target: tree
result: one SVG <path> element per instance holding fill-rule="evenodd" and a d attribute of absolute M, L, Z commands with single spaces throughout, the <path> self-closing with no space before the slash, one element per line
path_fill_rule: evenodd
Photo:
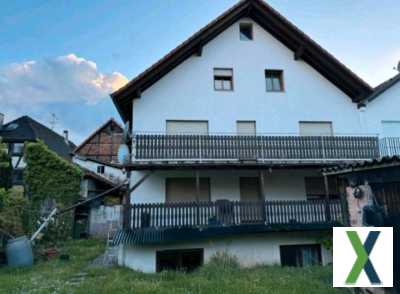
<path fill-rule="evenodd" d="M 0 188 L 9 189 L 11 186 L 11 174 L 12 170 L 11 159 L 8 154 L 7 149 L 7 145 L 3 143 L 2 142 L 0 137 Z"/>

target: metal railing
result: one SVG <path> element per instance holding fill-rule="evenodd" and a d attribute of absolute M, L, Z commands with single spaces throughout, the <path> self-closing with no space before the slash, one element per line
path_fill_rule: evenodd
<path fill-rule="evenodd" d="M 392 156 L 396 155 L 400 156 L 400 137 L 387 137 L 379 140 L 379 144 L 380 152 L 381 157 L 388 156 Z"/>

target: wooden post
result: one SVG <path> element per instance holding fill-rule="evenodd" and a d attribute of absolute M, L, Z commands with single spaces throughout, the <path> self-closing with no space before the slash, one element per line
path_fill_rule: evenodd
<path fill-rule="evenodd" d="M 196 213 L 197 217 L 196 218 L 197 224 L 200 225 L 200 210 L 199 206 L 200 198 L 200 179 L 199 172 L 197 169 L 195 173 L 196 175 L 196 205 L 197 203 Z"/>
<path fill-rule="evenodd" d="M 261 210 L 264 223 L 266 219 L 267 219 L 265 205 L 266 200 L 265 185 L 265 172 L 262 170 L 260 170 L 259 173 L 259 178 L 260 192 L 262 197 L 262 201 L 260 201 L 262 204 L 262 208 Z"/>
<path fill-rule="evenodd" d="M 326 221 L 331 221 L 331 217 L 329 203 L 329 184 L 327 175 L 322 176 L 324 177 L 325 196 L 326 205 L 325 207 L 326 217 Z"/>

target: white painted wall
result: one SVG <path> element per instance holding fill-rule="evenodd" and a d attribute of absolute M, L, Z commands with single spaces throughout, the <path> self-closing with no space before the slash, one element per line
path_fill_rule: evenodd
<path fill-rule="evenodd" d="M 400 83 L 397 83 L 367 105 L 364 115 L 364 121 L 365 127 L 369 132 L 379 134 L 383 137 L 382 121 L 400 121 Z"/>
<path fill-rule="evenodd" d="M 86 159 L 76 156 L 73 157 L 73 162 L 82 167 L 108 179 L 114 182 L 121 182 L 125 180 L 126 180 L 126 174 L 122 169 L 115 167 L 107 165 L 92 161 L 90 159 Z M 97 167 L 99 166 L 103 166 L 105 167 L 104 172 L 104 174 L 98 174 L 97 171 Z"/>
<path fill-rule="evenodd" d="M 259 265 L 280 265 L 280 245 L 309 244 L 318 244 L 318 237 L 320 236 L 318 232 L 291 232 L 289 233 L 269 233 L 257 235 L 238 237 L 231 237 L 221 238 L 199 242 L 195 242 L 156 246 L 150 246 L 136 247 L 121 245 L 119 249 L 118 260 L 119 265 L 128 267 L 135 270 L 152 273 L 156 271 L 156 250 L 204 248 L 204 262 L 207 263 L 213 255 L 219 252 L 224 252 L 236 256 L 243 267 L 249 267 Z M 332 262 L 332 256 L 330 251 L 321 246 L 322 259 L 323 265 Z"/>
<path fill-rule="evenodd" d="M 304 176 L 319 176 L 318 170 L 272 170 L 272 172 L 264 171 L 265 175 L 265 191 L 267 200 L 306 200 Z M 240 200 L 240 196 L 239 177 L 257 177 L 258 173 L 254 171 L 241 171 L 229 170 L 211 171 L 200 171 L 200 177 L 210 177 L 210 192 L 212 201 L 219 199 Z M 150 203 L 165 202 L 166 193 L 165 188 L 165 179 L 169 177 L 195 177 L 194 171 L 157 171 L 142 183 L 131 195 L 131 203 Z M 146 172 L 132 172 L 132 178 L 131 183 L 137 182 Z"/>
<path fill-rule="evenodd" d="M 258 133 L 299 133 L 299 121 L 332 121 L 334 133 L 338 134 L 361 133 L 361 127 L 357 108 L 350 98 L 316 71 L 303 61 L 294 61 L 293 53 L 254 22 L 254 41 L 239 41 L 239 22 L 233 25 L 205 46 L 201 57 L 192 56 L 143 93 L 141 99 L 135 99 L 133 106 L 133 131 L 165 131 L 166 120 L 209 120 L 209 132 L 236 132 L 236 120 L 256 120 Z M 233 68 L 234 74 L 234 92 L 213 91 L 213 71 L 214 67 Z M 285 92 L 281 93 L 266 92 L 264 69 L 284 69 Z"/>

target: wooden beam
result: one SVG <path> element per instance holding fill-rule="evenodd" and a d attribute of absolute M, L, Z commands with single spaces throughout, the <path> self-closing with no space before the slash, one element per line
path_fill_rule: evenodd
<path fill-rule="evenodd" d="M 295 51 L 294 56 L 294 60 L 296 60 L 296 61 L 301 59 L 305 50 L 305 46 L 303 45 L 302 45 Z"/>
<path fill-rule="evenodd" d="M 260 170 L 259 173 L 259 178 L 260 190 L 263 200 L 266 200 L 265 183 L 265 174 L 264 170 Z"/>
<path fill-rule="evenodd" d="M 199 202 L 200 200 L 200 181 L 199 172 L 197 169 L 195 173 L 196 177 L 196 202 Z"/>
<path fill-rule="evenodd" d="M 195 56 L 200 57 L 202 56 L 203 46 L 201 45 L 200 44 L 196 50 L 195 55 Z"/>

